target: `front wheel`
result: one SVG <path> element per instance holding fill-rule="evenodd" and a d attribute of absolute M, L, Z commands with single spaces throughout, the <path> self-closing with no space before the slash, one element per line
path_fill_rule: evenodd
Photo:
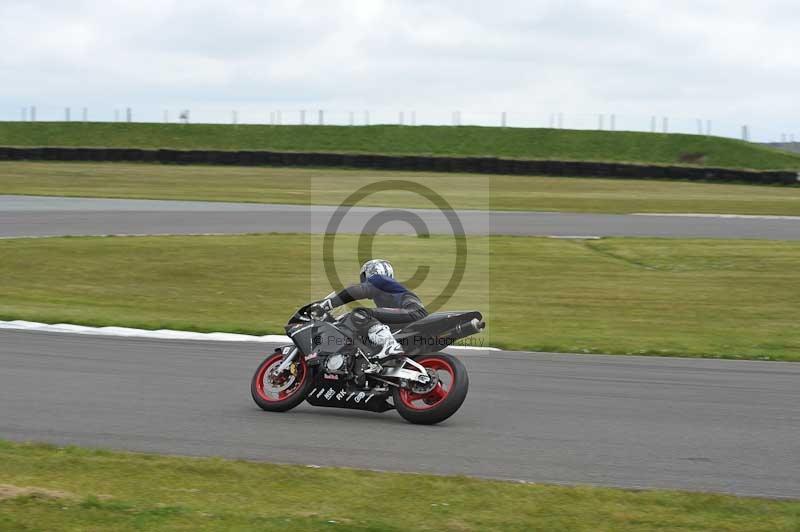
<path fill-rule="evenodd" d="M 287 411 L 299 405 L 307 396 L 313 381 L 310 371 L 303 357 L 299 355 L 286 370 L 280 373 L 277 372 L 278 367 L 284 359 L 284 355 L 280 352 L 276 352 L 268 357 L 260 364 L 251 381 L 251 395 L 258 406 L 267 411 L 280 412 Z"/>
<path fill-rule="evenodd" d="M 410 388 L 393 388 L 393 397 L 395 406 L 399 414 L 409 422 L 417 424 L 434 424 L 445 420 L 451 416 L 460 408 L 466 397 L 469 386 L 468 374 L 462 362 L 453 356 L 441 353 L 420 356 L 413 360 L 423 366 L 432 377 L 432 385 L 426 386 L 415 384 Z"/>

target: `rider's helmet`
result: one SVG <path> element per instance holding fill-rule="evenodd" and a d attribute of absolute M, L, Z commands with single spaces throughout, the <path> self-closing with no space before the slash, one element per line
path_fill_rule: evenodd
<path fill-rule="evenodd" d="M 394 271 L 392 265 L 387 260 L 381 259 L 372 259 L 363 264 L 360 271 L 360 278 L 361 282 L 365 282 L 370 277 L 374 275 L 382 275 L 394 279 Z"/>

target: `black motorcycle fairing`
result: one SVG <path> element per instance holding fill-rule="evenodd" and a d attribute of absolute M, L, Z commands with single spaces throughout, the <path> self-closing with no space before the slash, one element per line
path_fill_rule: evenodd
<path fill-rule="evenodd" d="M 286 330 L 287 334 L 299 350 L 302 355 L 308 355 L 313 352 L 315 331 L 318 326 L 317 322 L 307 322 L 305 323 L 300 323 L 290 324 L 286 326 Z"/>
<path fill-rule="evenodd" d="M 315 328 L 314 345 L 314 350 L 319 356 L 335 354 L 348 346 L 354 344 L 348 331 L 342 329 L 333 324 L 325 322 L 319 322 L 319 326 Z"/>
<path fill-rule="evenodd" d="M 303 355 L 309 355 L 314 353 L 318 356 L 325 356 L 333 354 L 354 343 L 352 331 L 342 325 L 323 321 L 310 321 L 308 322 L 287 325 L 286 332 Z"/>
<path fill-rule="evenodd" d="M 314 406 L 342 408 L 371 411 L 381 413 L 395 408 L 388 400 L 391 395 L 390 390 L 379 391 L 360 388 L 344 380 L 339 375 L 325 374 L 320 370 L 314 387 L 305 400 Z"/>

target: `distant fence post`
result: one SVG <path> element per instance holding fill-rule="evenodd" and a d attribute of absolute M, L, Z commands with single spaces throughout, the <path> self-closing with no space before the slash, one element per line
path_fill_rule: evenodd
<path fill-rule="evenodd" d="M 749 129 L 748 125 L 743 125 L 742 128 L 742 140 L 745 141 L 749 141 L 750 138 Z"/>

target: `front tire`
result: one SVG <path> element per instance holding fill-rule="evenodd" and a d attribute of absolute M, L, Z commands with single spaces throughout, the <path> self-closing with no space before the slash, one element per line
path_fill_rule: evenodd
<path fill-rule="evenodd" d="M 279 351 L 269 356 L 261 363 L 251 379 L 251 394 L 256 404 L 265 411 L 278 412 L 287 411 L 297 406 L 306 399 L 313 381 L 313 377 L 302 355 L 298 354 L 297 358 L 284 373 L 280 375 L 273 372 L 284 359 L 284 355 Z"/>
<path fill-rule="evenodd" d="M 429 373 L 435 372 L 439 378 L 437 383 L 432 390 L 422 393 L 406 388 L 393 388 L 394 405 L 400 415 L 409 422 L 416 424 L 436 424 L 449 418 L 460 408 L 466 397 L 469 386 L 469 380 L 467 371 L 462 362 L 451 355 L 442 353 L 420 355 L 413 360 L 427 369 Z"/>

